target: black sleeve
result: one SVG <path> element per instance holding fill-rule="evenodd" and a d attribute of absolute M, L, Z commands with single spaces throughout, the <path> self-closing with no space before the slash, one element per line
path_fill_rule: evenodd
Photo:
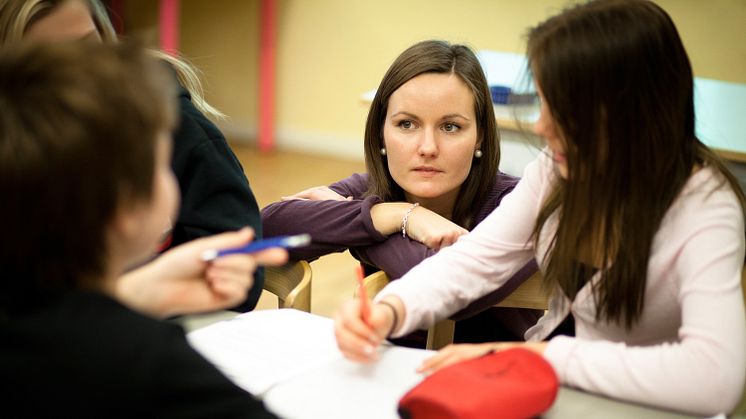
<path fill-rule="evenodd" d="M 180 87 L 179 105 L 180 125 L 174 136 L 174 148 L 172 166 L 180 187 L 182 200 L 179 215 L 173 226 L 171 246 L 175 246 L 197 238 L 239 229 L 246 226 L 253 227 L 256 239 L 262 238 L 262 229 L 258 205 L 241 165 L 218 128 L 194 107 L 187 91 Z M 264 284 L 264 271 L 260 268 L 254 274 L 254 285 L 246 301 L 235 309 L 247 312 L 255 307 Z"/>

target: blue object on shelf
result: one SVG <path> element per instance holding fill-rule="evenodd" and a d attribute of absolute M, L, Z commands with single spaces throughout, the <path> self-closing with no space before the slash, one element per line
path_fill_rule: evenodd
<path fill-rule="evenodd" d="M 493 103 L 498 104 L 508 104 L 508 100 L 511 94 L 511 88 L 506 86 L 498 85 L 491 85 L 490 88 L 491 97 Z"/>

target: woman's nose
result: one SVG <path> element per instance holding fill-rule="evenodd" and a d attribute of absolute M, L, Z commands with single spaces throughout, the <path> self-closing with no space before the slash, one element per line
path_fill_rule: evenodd
<path fill-rule="evenodd" d="M 438 151 L 436 135 L 434 129 L 430 128 L 423 129 L 422 135 L 420 139 L 418 150 L 419 154 L 425 156 L 431 156 L 436 155 Z"/>

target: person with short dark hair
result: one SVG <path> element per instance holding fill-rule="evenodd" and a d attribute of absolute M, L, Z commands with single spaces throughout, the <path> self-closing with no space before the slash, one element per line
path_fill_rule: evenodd
<path fill-rule="evenodd" d="M 220 119 L 224 115 L 205 100 L 197 70 L 183 58 L 167 54 L 159 50 L 149 49 L 150 53 L 169 64 L 178 92 L 178 108 L 174 138 L 172 165 L 181 193 L 182 203 L 179 211 L 164 230 L 162 241 L 156 251 L 161 254 L 180 245 L 196 239 L 251 226 L 257 238 L 262 238 L 261 222 L 257 203 L 241 165 L 222 133 L 205 115 Z M 0 0 L 0 45 L 10 45 L 26 40 L 53 42 L 81 40 L 111 44 L 118 42 L 118 36 L 110 21 L 105 4 L 99 0 Z M 248 311 L 254 308 L 262 291 L 264 282 L 264 270 L 260 267 L 254 273 L 248 292 L 243 299 L 232 304 L 235 311 Z M 157 269 L 149 269 L 135 274 L 147 274 Z"/>
<path fill-rule="evenodd" d="M 208 280 L 175 281 L 153 277 L 129 292 L 120 290 L 124 269 L 149 257 L 178 207 L 178 189 L 170 166 L 171 134 L 175 121 L 175 91 L 163 64 L 138 48 L 79 42 L 6 47 L 0 55 L 0 193 L 4 197 L 0 217 L 7 222 L 0 245 L 0 368 L 3 409 L 23 417 L 227 417 L 273 417 L 260 403 L 230 381 L 190 347 L 180 326 L 147 317 L 130 309 L 166 289 L 183 300 L 211 298 L 210 278 L 216 275 L 243 282 L 259 262 L 280 263 L 287 257 L 283 249 L 252 255 L 233 255 L 206 263 L 193 256 L 184 258 L 198 271 L 207 271 Z M 201 240 L 202 246 L 235 246 L 250 241 L 249 230 Z M 200 251 L 199 246 L 186 244 L 185 250 Z"/>

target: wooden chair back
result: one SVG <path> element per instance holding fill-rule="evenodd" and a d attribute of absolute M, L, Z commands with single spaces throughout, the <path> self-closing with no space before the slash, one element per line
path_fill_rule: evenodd
<path fill-rule="evenodd" d="M 365 277 L 363 285 L 369 298 L 372 298 L 386 286 L 389 282 L 389 278 L 384 271 L 378 271 L 374 273 Z M 358 289 L 356 286 L 354 292 L 354 297 L 357 298 L 358 296 Z"/>
<path fill-rule="evenodd" d="M 523 308 L 543 310 L 547 310 L 549 303 L 549 295 L 543 290 L 543 279 L 540 271 L 537 271 L 523 283 L 514 291 L 503 300 L 494 306 L 496 307 L 519 308 Z"/>
<path fill-rule="evenodd" d="M 495 306 L 500 307 L 525 308 L 547 310 L 549 298 L 542 288 L 542 275 L 538 272 L 528 279 L 522 284 L 511 294 Z M 448 319 L 443 319 L 428 329 L 426 348 L 436 350 L 441 348 L 453 342 L 455 327 L 455 321 Z M 370 299 L 388 284 L 389 279 L 385 272 L 379 271 L 367 276 L 364 280 L 364 286 Z M 354 294 L 357 298 L 357 289 Z"/>
<path fill-rule="evenodd" d="M 266 267 L 264 289 L 278 297 L 278 304 L 279 308 L 292 308 L 307 312 L 311 312 L 311 289 L 312 273 L 310 265 L 307 261 L 296 261 L 277 267 Z"/>

